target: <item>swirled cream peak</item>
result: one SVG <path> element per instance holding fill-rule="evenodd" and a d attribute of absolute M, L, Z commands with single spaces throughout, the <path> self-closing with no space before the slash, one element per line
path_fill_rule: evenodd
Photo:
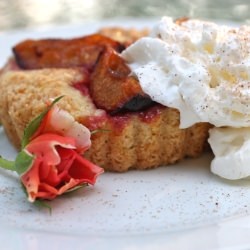
<path fill-rule="evenodd" d="M 150 37 L 142 38 L 125 50 L 122 54 L 123 58 L 127 61 L 133 72 L 139 80 L 143 90 L 155 101 L 172 108 L 177 108 L 180 112 L 181 122 L 180 126 L 184 128 L 198 122 L 208 122 L 218 127 L 224 126 L 239 127 L 250 127 L 250 27 L 244 26 L 237 28 L 222 26 L 213 23 L 196 20 L 188 20 L 179 24 L 174 22 L 170 17 L 164 17 L 158 25 L 154 28 Z"/>
<path fill-rule="evenodd" d="M 199 122 L 208 122 L 216 126 L 210 132 L 209 142 L 216 158 L 211 163 L 211 172 L 228 179 L 240 179 L 250 176 L 250 67 L 250 27 L 246 26 L 234 28 L 197 20 L 189 20 L 182 22 L 175 22 L 170 18 L 164 17 L 158 25 L 154 28 L 150 37 L 142 38 L 124 51 L 122 55 L 127 62 L 138 79 L 143 90 L 154 100 L 166 106 L 178 109 L 180 113 L 180 127 L 185 128 Z"/>

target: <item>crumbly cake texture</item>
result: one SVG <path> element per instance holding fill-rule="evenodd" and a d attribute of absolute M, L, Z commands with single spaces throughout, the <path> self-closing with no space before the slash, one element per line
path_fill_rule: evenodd
<path fill-rule="evenodd" d="M 111 27 L 110 27 L 106 28 L 104 28 L 100 29 L 98 33 L 99 33 L 106 36 L 111 38 L 122 43 L 126 45 L 129 45 L 134 42 L 138 39 L 149 34 L 149 30 L 146 28 L 140 30 L 132 28 Z"/>
<path fill-rule="evenodd" d="M 44 70 L 21 71 L 9 71 L 0 76 L 0 85 L 3 90 L 0 94 L 0 117 L 7 133 L 13 143 L 18 147 L 25 127 L 30 121 L 44 110 L 49 100 L 52 100 L 59 96 L 64 96 L 58 105 L 63 109 L 71 113 L 77 121 L 83 117 L 100 115 L 104 112 L 96 109 L 89 96 L 83 96 L 78 90 L 71 86 L 71 84 L 84 81 L 85 74 L 79 70 L 67 69 L 42 69 Z"/>
<path fill-rule="evenodd" d="M 92 146 L 86 154 L 86 157 L 106 170 L 113 171 L 124 172 L 131 168 L 140 169 L 146 169 L 173 163 L 187 157 L 197 157 L 203 152 L 207 144 L 208 131 L 211 125 L 204 123 L 197 124 L 187 129 L 179 129 L 179 112 L 175 109 L 164 107 L 159 108 L 151 118 L 146 118 L 151 115 L 152 109 L 139 114 L 138 112 L 126 114 L 116 117 L 111 117 L 103 110 L 97 109 L 93 103 L 89 95 L 83 93 L 72 86 L 77 83 L 84 81 L 84 72 L 76 69 L 40 69 L 42 70 L 20 71 L 12 71 L 4 72 L 0 77 L 0 115 L 1 121 L 11 142 L 18 147 L 25 127 L 28 123 L 44 109 L 49 98 L 53 99 L 59 96 L 64 96 L 58 104 L 61 108 L 66 110 L 77 120 L 91 129 L 106 129 L 92 135 Z M 99 125 L 94 128 L 95 123 Z"/>

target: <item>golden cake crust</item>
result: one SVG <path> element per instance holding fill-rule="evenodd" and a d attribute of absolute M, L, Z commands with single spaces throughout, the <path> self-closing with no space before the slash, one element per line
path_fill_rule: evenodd
<path fill-rule="evenodd" d="M 63 95 L 64 97 L 58 104 L 61 108 L 67 110 L 78 121 L 82 123 L 91 129 L 107 129 L 107 132 L 99 132 L 92 135 L 92 146 L 86 154 L 86 157 L 107 170 L 122 172 L 132 168 L 139 169 L 146 169 L 173 163 L 182 159 L 187 156 L 196 157 L 204 151 L 210 125 L 206 123 L 197 124 L 187 129 L 179 129 L 179 112 L 171 108 L 156 106 L 149 108 L 145 111 L 124 114 L 111 117 L 103 110 L 97 109 L 93 103 L 89 95 L 85 94 L 73 87 L 74 84 L 84 81 L 85 73 L 77 69 L 40 69 L 42 70 L 19 71 L 10 71 L 2 73 L 0 77 L 0 89 L 5 90 L 0 92 L 0 118 L 7 134 L 13 144 L 19 146 L 24 129 L 27 124 L 44 109 L 49 98 L 55 98 Z"/>

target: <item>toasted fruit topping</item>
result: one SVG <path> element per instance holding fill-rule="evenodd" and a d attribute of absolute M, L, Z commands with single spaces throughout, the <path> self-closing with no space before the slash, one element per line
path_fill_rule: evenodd
<path fill-rule="evenodd" d="M 115 115 L 115 114 L 124 112 L 128 111 L 132 111 L 132 112 L 136 111 L 140 111 L 152 106 L 153 102 L 154 103 L 148 96 L 144 95 L 144 96 L 139 94 L 133 97 L 125 103 L 122 107 L 115 110 L 111 112 L 111 115 Z"/>
<path fill-rule="evenodd" d="M 13 49 L 17 64 L 24 69 L 54 68 L 62 68 L 83 66 L 87 68 L 92 68 L 96 61 L 100 53 L 107 47 L 111 47 L 115 50 L 119 52 L 123 50 L 124 46 L 122 44 L 102 35 L 98 34 L 94 34 L 88 36 L 72 39 L 53 39 L 31 40 L 27 40 L 16 45 Z"/>
<path fill-rule="evenodd" d="M 104 109 L 112 114 L 116 113 L 120 111 L 137 111 L 142 109 L 148 106 L 152 103 L 151 99 L 145 94 L 143 92 L 139 84 L 137 79 L 130 75 L 130 70 L 124 61 L 113 49 L 109 47 L 102 52 L 93 72 L 89 87 L 92 98 L 94 102 L 98 108 Z"/>

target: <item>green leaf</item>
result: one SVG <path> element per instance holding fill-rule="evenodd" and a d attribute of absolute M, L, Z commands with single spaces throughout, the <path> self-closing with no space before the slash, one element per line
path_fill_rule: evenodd
<path fill-rule="evenodd" d="M 21 144 L 21 148 L 23 149 L 29 142 L 30 139 L 37 130 L 45 116 L 48 112 L 53 106 L 56 103 L 64 96 L 59 96 L 61 97 L 56 98 L 44 111 L 30 122 L 26 128 L 25 127 L 24 133 Z"/>
<path fill-rule="evenodd" d="M 15 162 L 13 161 L 7 160 L 1 157 L 3 156 L 0 156 L 0 157 L 0 166 L 1 168 L 9 170 L 16 171 L 15 166 Z"/>
<path fill-rule="evenodd" d="M 91 135 L 95 134 L 99 132 L 109 132 L 112 130 L 104 129 L 98 129 L 91 131 Z"/>
<path fill-rule="evenodd" d="M 45 208 L 49 210 L 50 216 L 52 213 L 52 208 L 48 203 L 43 200 L 38 199 L 34 201 L 33 204 L 40 208 Z"/>
<path fill-rule="evenodd" d="M 32 165 L 34 158 L 34 156 L 28 154 L 26 151 L 22 150 L 17 156 L 15 162 L 15 169 L 18 174 L 21 175 L 28 171 L 28 170 Z"/>

